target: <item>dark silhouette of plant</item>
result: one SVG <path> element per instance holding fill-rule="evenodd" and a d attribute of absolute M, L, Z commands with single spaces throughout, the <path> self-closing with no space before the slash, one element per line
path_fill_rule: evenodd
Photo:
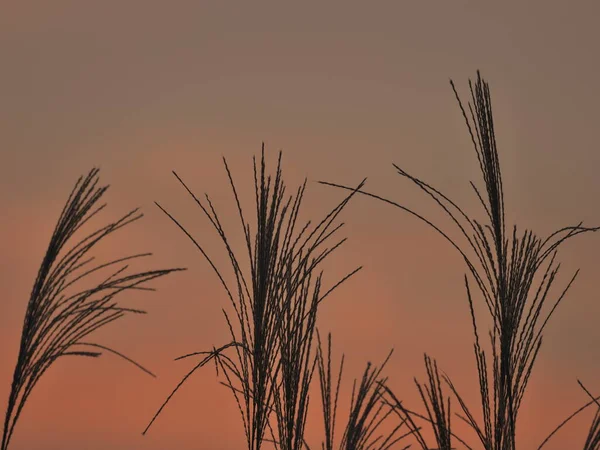
<path fill-rule="evenodd" d="M 274 177 L 268 176 L 266 172 L 263 147 L 259 171 L 254 158 L 254 173 L 256 204 L 256 227 L 253 234 L 242 209 L 232 175 L 224 158 L 224 164 L 238 211 L 250 266 L 249 274 L 243 271 L 224 231 L 219 218 L 208 196 L 205 203 L 197 198 L 178 175 L 174 174 L 215 228 L 229 257 L 235 281 L 235 289 L 231 288 L 213 262 L 194 237 L 168 212 L 157 203 L 159 207 L 189 238 L 207 260 L 223 286 L 235 313 L 235 322 L 224 309 L 223 312 L 231 337 L 230 343 L 208 352 L 197 352 L 182 356 L 178 359 L 204 355 L 203 359 L 182 379 L 157 412 L 144 432 L 145 434 L 174 394 L 195 371 L 213 360 L 226 378 L 225 385 L 231 390 L 239 409 L 249 450 L 260 450 L 268 431 L 276 447 L 285 450 L 300 449 L 304 442 L 304 430 L 309 401 L 308 391 L 315 364 L 311 349 L 318 305 L 337 287 L 360 269 L 355 269 L 323 294 L 321 289 L 322 274 L 313 274 L 324 259 L 343 243 L 345 238 L 326 248 L 327 243 L 343 224 L 333 225 L 336 218 L 354 194 L 352 193 L 333 209 L 310 231 L 311 221 L 299 227 L 298 217 L 307 181 L 286 199 L 281 169 L 281 152 Z M 276 417 L 277 437 L 269 420 L 273 412 Z M 230 356 L 227 350 L 233 350 L 234 354 Z"/>
<path fill-rule="evenodd" d="M 424 355 L 424 360 L 428 378 L 428 384 L 422 386 L 415 377 L 414 380 L 423 403 L 426 408 L 428 422 L 432 425 L 438 450 L 452 450 L 451 417 L 451 402 L 449 397 L 445 397 L 443 391 L 436 361 L 431 359 L 428 355 Z M 423 450 L 429 449 L 420 433 L 417 430 L 414 434 L 420 437 L 419 443 Z"/>
<path fill-rule="evenodd" d="M 407 419 L 398 414 L 395 406 L 386 401 L 384 396 L 387 390 L 387 378 L 380 377 L 392 353 L 391 351 L 380 366 L 374 366 L 368 362 L 358 387 L 354 379 L 350 408 L 347 422 L 338 449 L 343 450 L 386 450 L 391 448 L 401 440 L 412 434 L 414 430 L 409 427 L 407 432 L 402 432 Z M 335 395 L 332 400 L 333 386 L 331 366 L 331 334 L 328 334 L 327 354 L 325 358 L 320 339 L 318 339 L 317 356 L 317 365 L 319 377 L 325 433 L 325 439 L 321 446 L 323 450 L 333 450 L 335 442 L 335 430 L 338 401 L 343 369 L 344 355 L 342 355 L 335 390 Z M 390 423 L 393 417 L 399 417 L 400 421 L 387 432 L 381 430 L 383 426 Z"/>
<path fill-rule="evenodd" d="M 442 388 L 436 361 L 425 355 L 424 357 L 428 380 L 428 385 L 422 386 L 415 377 L 415 383 L 419 391 L 422 401 L 426 408 L 428 418 L 433 427 L 438 450 L 450 450 L 452 446 L 451 421 L 451 403 L 449 397 L 445 399 Z"/>
<path fill-rule="evenodd" d="M 436 361 L 425 354 L 424 357 L 428 380 L 427 384 L 423 385 L 415 378 L 414 380 L 426 410 L 426 416 L 407 409 L 388 386 L 385 387 L 387 396 L 385 401 L 394 408 L 401 419 L 406 420 L 407 425 L 422 450 L 431 450 L 421 432 L 421 427 L 417 426 L 412 417 L 416 417 L 429 423 L 432 427 L 438 450 L 452 450 L 452 437 L 464 445 L 467 449 L 472 450 L 470 446 L 451 431 L 451 399 L 444 394 Z"/>
<path fill-rule="evenodd" d="M 317 356 L 317 363 L 321 396 L 321 402 L 322 406 L 324 423 L 325 439 L 322 445 L 323 450 L 334 450 L 335 434 L 335 427 L 338 403 L 339 391 L 342 377 L 344 360 L 344 354 L 341 358 L 337 381 L 335 388 L 335 397 L 331 398 L 334 387 L 332 383 L 331 358 L 331 343 L 332 345 L 331 333 L 328 334 L 327 357 L 324 356 L 320 338 L 318 339 Z"/>
<path fill-rule="evenodd" d="M 496 142 L 489 86 L 478 73 L 476 84 L 470 82 L 471 100 L 468 104 L 468 116 L 451 80 L 451 85 L 464 117 L 477 155 L 485 186 L 485 195 L 471 182 L 473 189 L 483 207 L 486 217 L 485 223 L 473 219 L 443 193 L 395 165 L 398 174 L 410 180 L 434 200 L 458 227 L 468 246 L 461 245 L 429 220 L 417 213 L 393 201 L 362 191 L 366 195 L 395 206 L 413 215 L 435 229 L 461 254 L 483 299 L 493 323 L 492 329 L 489 334 L 492 353 L 491 361 L 481 346 L 474 310 L 469 279 L 465 274 L 466 290 L 472 319 L 475 341 L 474 347 L 478 372 L 483 423 L 477 421 L 449 378 L 444 379 L 458 400 L 462 413 L 459 417 L 473 429 L 486 450 L 515 450 L 517 416 L 542 340 L 542 333 L 549 319 L 577 276 L 577 271 L 554 302 L 546 308 L 549 295 L 561 266 L 555 261 L 558 247 L 567 240 L 581 233 L 599 230 L 578 225 L 562 228 L 543 239 L 528 230 L 519 234 L 515 225 L 511 233 L 506 231 L 503 187 Z M 321 183 L 347 189 L 351 188 L 331 183 Z"/>
<path fill-rule="evenodd" d="M 312 345 L 320 296 L 321 276 L 313 284 L 311 274 L 312 268 L 306 266 L 294 276 L 294 267 L 290 264 L 282 278 L 288 284 L 284 289 L 283 304 L 279 311 L 278 337 L 279 343 L 279 367 L 280 381 L 273 389 L 275 411 L 279 440 L 274 446 L 283 450 L 300 450 L 304 443 L 304 433 L 309 403 L 309 389 L 316 361 L 312 356 Z M 299 275 L 303 279 L 294 282 Z M 309 294 L 312 283 L 313 293 Z"/>
<path fill-rule="evenodd" d="M 96 206 L 108 187 L 98 187 L 98 169 L 92 169 L 86 177 L 80 177 L 61 214 L 36 278 L 26 312 L 18 357 L 14 372 L 4 423 L 1 450 L 7 450 L 20 415 L 33 389 L 43 375 L 58 358 L 65 356 L 99 357 L 106 350 L 132 363 L 148 374 L 154 376 L 151 372 L 124 355 L 110 348 L 83 340 L 94 331 L 128 314 L 141 314 L 145 311 L 120 306 L 115 297 L 126 290 L 154 290 L 146 286 L 147 282 L 181 269 L 157 270 L 126 274 L 129 261 L 151 255 L 149 253 L 132 255 L 96 265 L 91 264 L 95 257 L 89 255 L 98 243 L 114 232 L 141 218 L 142 214 L 136 209 L 117 220 L 89 234 L 67 250 L 76 232 L 107 205 Z M 128 262 L 98 282 L 84 288 L 80 285 L 91 276 L 102 276 L 102 269 L 112 268 L 124 262 Z"/>

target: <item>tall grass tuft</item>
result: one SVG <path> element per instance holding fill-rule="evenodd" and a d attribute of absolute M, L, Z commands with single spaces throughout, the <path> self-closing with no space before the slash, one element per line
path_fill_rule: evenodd
<path fill-rule="evenodd" d="M 145 434 L 175 393 L 195 371 L 213 360 L 226 379 L 225 384 L 234 396 L 242 419 L 248 450 L 259 450 L 266 440 L 272 441 L 276 447 L 285 450 L 300 449 L 304 441 L 304 431 L 309 403 L 308 389 L 314 370 L 315 360 L 311 350 L 318 306 L 334 289 L 360 269 L 354 270 L 324 293 L 322 287 L 322 273 L 315 274 L 321 263 L 346 240 L 342 239 L 329 243 L 343 224 L 334 225 L 339 214 L 354 194 L 349 195 L 313 227 L 310 222 L 300 225 L 298 217 L 307 181 L 292 195 L 287 195 L 281 169 L 281 152 L 274 176 L 267 174 L 263 146 L 259 168 L 254 157 L 254 187 L 256 203 L 256 222 L 252 230 L 241 205 L 234 181 L 225 158 L 224 165 L 237 208 L 249 263 L 249 271 L 242 270 L 239 258 L 233 249 L 209 197 L 202 201 L 193 193 L 175 172 L 176 177 L 214 227 L 228 255 L 234 278 L 234 286 L 230 285 L 197 240 L 165 209 L 157 203 L 161 209 L 188 237 L 208 262 L 224 288 L 234 313 L 223 311 L 232 341 L 211 351 L 197 352 L 182 356 L 178 359 L 203 356 L 174 389 L 152 419 L 144 432 Z M 273 427 L 270 419 L 274 415 L 277 424 Z"/>
<path fill-rule="evenodd" d="M 483 208 L 485 220 L 481 222 L 466 214 L 459 206 L 438 190 L 395 165 L 398 174 L 410 180 L 436 202 L 455 224 L 468 245 L 460 244 L 432 222 L 421 215 L 395 202 L 373 194 L 361 193 L 395 206 L 413 215 L 432 227 L 448 241 L 463 257 L 473 281 L 465 276 L 465 284 L 474 332 L 474 347 L 478 375 L 483 421 L 477 421 L 450 378 L 444 378 L 458 401 L 462 412 L 459 417 L 473 429 L 486 450 L 515 450 L 518 412 L 542 342 L 542 333 L 546 325 L 577 276 L 578 270 L 553 300 L 549 300 L 561 265 L 556 262 L 557 248 L 567 240 L 579 234 L 599 230 L 578 225 L 562 228 L 542 239 L 529 230 L 519 233 L 515 225 L 510 232 L 506 230 L 503 185 L 493 119 L 491 98 L 489 86 L 478 72 L 476 83 L 470 82 L 471 100 L 466 111 L 451 80 L 451 85 L 462 112 L 478 159 L 484 183 L 484 191 L 470 183 Z M 473 282 L 482 298 L 493 324 L 489 336 L 491 347 L 491 357 L 483 350 L 473 306 L 471 286 Z M 333 183 L 323 183 L 349 189 Z"/>
<path fill-rule="evenodd" d="M 151 254 L 137 254 L 94 265 L 94 257 L 89 255 L 100 242 L 119 229 L 143 217 L 137 209 L 91 233 L 68 248 L 78 230 L 107 205 L 96 206 L 109 186 L 98 187 L 98 169 L 93 169 L 84 177 L 79 178 L 60 216 L 35 281 L 25 315 L 19 352 L 13 376 L 4 423 L 1 450 L 7 450 L 19 418 L 30 395 L 42 376 L 56 360 L 64 356 L 99 357 L 103 351 L 112 353 L 135 365 L 148 374 L 154 376 L 151 372 L 124 355 L 110 348 L 85 340 L 91 333 L 128 314 L 141 314 L 145 311 L 120 306 L 115 297 L 126 290 L 153 290 L 145 285 L 150 281 L 181 269 L 156 270 L 126 274 L 129 262 Z M 82 282 L 93 276 L 101 276 L 106 269 L 114 270 L 91 286 L 83 287 Z"/>

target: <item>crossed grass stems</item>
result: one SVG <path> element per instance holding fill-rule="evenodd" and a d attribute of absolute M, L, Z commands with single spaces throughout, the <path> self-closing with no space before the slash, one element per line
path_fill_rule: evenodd
<path fill-rule="evenodd" d="M 505 223 L 503 187 L 495 135 L 489 86 L 478 73 L 476 83 L 469 81 L 471 100 L 465 109 L 452 81 L 452 88 L 466 123 L 479 163 L 484 183 L 484 191 L 470 182 L 486 216 L 484 223 L 472 218 L 442 192 L 394 165 L 399 175 L 410 180 L 436 202 L 458 228 L 466 243 L 461 244 L 424 216 L 393 201 L 363 190 L 365 179 L 356 188 L 327 182 L 320 183 L 351 191 L 306 237 L 307 223 L 294 239 L 298 211 L 306 183 L 283 204 L 283 186 L 279 159 L 274 181 L 265 175 L 264 148 L 261 161 L 260 180 L 254 163 L 257 223 L 253 241 L 228 165 L 224 163 L 237 206 L 251 265 L 249 286 L 208 196 L 204 205 L 175 173 L 177 178 L 211 222 L 224 244 L 234 272 L 237 296 L 233 292 L 209 257 L 191 234 L 169 213 L 158 205 L 190 239 L 208 261 L 221 281 L 235 312 L 235 328 L 227 312 L 223 311 L 232 341 L 209 352 L 197 352 L 180 357 L 204 356 L 176 387 L 146 428 L 145 433 L 175 393 L 196 370 L 212 361 L 223 374 L 241 413 L 248 449 L 257 450 L 267 441 L 282 449 L 310 448 L 303 438 L 309 402 L 309 388 L 316 365 L 320 386 L 325 435 L 321 448 L 328 450 L 335 448 L 335 423 L 343 360 L 332 401 L 331 340 L 328 336 L 328 355 L 325 360 L 319 338 L 314 358 L 311 350 L 319 303 L 334 289 L 356 272 L 352 272 L 321 296 L 322 273 L 315 277 L 313 271 L 343 240 L 319 252 L 318 248 L 339 229 L 332 223 L 349 200 L 358 193 L 400 208 L 432 227 L 460 253 L 468 269 L 465 286 L 472 323 L 482 416 L 479 422 L 448 375 L 439 373 L 436 361 L 425 355 L 427 383 L 415 382 L 426 410 L 425 416 L 406 408 L 380 375 L 388 360 L 378 367 L 368 365 L 357 391 L 355 379 L 349 417 L 338 448 L 348 449 L 390 448 L 403 438 L 412 435 L 423 450 L 430 449 L 415 419 L 421 419 L 430 425 L 438 450 L 453 449 L 453 439 L 471 450 L 469 445 L 452 432 L 450 396 L 444 394 L 444 384 L 460 405 L 457 417 L 471 427 L 484 450 L 515 450 L 518 413 L 542 342 L 543 330 L 577 276 L 578 270 L 556 296 L 554 286 L 561 265 L 556 260 L 559 246 L 576 235 L 599 230 L 579 224 L 562 228 L 542 239 L 529 230 L 520 233 L 515 225 L 509 233 Z M 475 313 L 472 289 L 473 282 L 493 325 L 488 334 L 491 356 L 483 348 Z M 583 450 L 600 450 L 600 416 L 597 412 L 590 428 Z M 561 427 L 591 404 L 600 405 L 595 397 L 579 382 L 591 400 L 562 423 L 539 445 L 540 450 Z M 383 422 L 393 416 L 399 420 L 388 434 L 377 434 Z M 275 416 L 275 425 L 269 420 L 272 412 Z M 226 353 L 234 350 L 233 358 Z"/>
<path fill-rule="evenodd" d="M 239 258 L 231 247 L 218 215 L 209 197 L 202 202 L 175 172 L 176 177 L 213 226 L 225 248 L 233 272 L 234 288 L 229 284 L 203 248 L 185 227 L 160 205 L 161 210 L 183 231 L 209 263 L 225 290 L 234 314 L 222 310 L 232 340 L 219 348 L 183 355 L 179 359 L 203 356 L 173 390 L 146 428 L 145 434 L 172 397 L 195 371 L 212 361 L 225 378 L 224 384 L 233 395 L 241 416 L 248 449 L 259 450 L 266 441 L 281 450 L 309 448 L 304 436 L 310 398 L 309 390 L 316 367 L 320 377 L 323 400 L 328 399 L 328 412 L 337 410 L 337 396 L 331 403 L 330 336 L 327 357 L 323 354 L 320 341 L 315 345 L 317 311 L 320 305 L 329 294 L 361 269 L 356 268 L 326 290 L 323 286 L 323 271 L 317 272 L 325 259 L 345 242 L 345 238 L 336 237 L 342 225 L 336 219 L 362 183 L 313 227 L 310 220 L 301 225 L 298 220 L 307 180 L 291 195 L 287 195 L 281 169 L 281 151 L 274 176 L 267 174 L 263 147 L 259 166 L 254 158 L 254 186 L 256 205 L 256 224 L 251 227 L 242 208 L 235 183 L 225 159 L 224 165 L 236 204 L 250 268 L 247 274 L 242 270 Z M 387 449 L 411 432 L 402 434 L 402 423 L 381 435 L 377 433 L 393 416 L 393 408 L 381 402 L 384 390 L 380 375 L 388 359 L 380 366 L 367 365 L 359 384 L 354 386 L 348 422 L 340 442 L 340 449 Z M 327 448 L 333 448 L 335 411 L 332 416 L 325 416 L 327 431 Z"/>
<path fill-rule="evenodd" d="M 256 231 L 246 221 L 229 168 L 224 162 L 238 211 L 250 264 L 249 274 L 242 270 L 209 197 L 203 204 L 178 176 L 174 174 L 215 228 L 229 257 L 235 281 L 233 290 L 198 242 L 171 214 L 157 204 L 197 247 L 217 275 L 233 307 L 234 317 L 223 310 L 232 341 L 209 351 L 186 354 L 177 359 L 203 357 L 181 381 L 151 420 L 146 432 L 175 393 L 196 370 L 212 361 L 225 378 L 222 383 L 231 391 L 239 409 L 249 450 L 259 450 L 266 441 L 279 450 L 310 448 L 304 437 L 314 370 L 318 375 L 325 433 L 321 449 L 336 449 L 335 434 L 338 402 L 344 359 L 342 355 L 336 382 L 331 369 L 331 334 L 325 352 L 315 324 L 320 303 L 335 289 L 357 272 L 360 266 L 324 291 L 321 272 L 316 274 L 322 262 L 346 240 L 341 239 L 329 244 L 343 224 L 334 225 L 339 214 L 354 195 L 361 194 L 400 208 L 434 228 L 462 255 L 471 276 L 464 279 L 472 323 L 483 421 L 477 421 L 449 377 L 439 373 L 436 361 L 425 354 L 426 384 L 415 381 L 426 411 L 424 415 L 406 408 L 381 375 L 392 353 L 378 367 L 368 363 L 360 382 L 354 381 L 348 418 L 337 448 L 346 450 L 389 449 L 411 435 L 423 450 L 430 449 L 415 420 L 421 420 L 431 427 L 438 450 L 450 450 L 456 441 L 472 449 L 451 430 L 451 401 L 442 388 L 444 384 L 459 403 L 458 418 L 469 425 L 485 450 L 515 450 L 518 412 L 540 347 L 544 328 L 575 279 L 577 271 L 550 306 L 548 297 L 561 265 L 556 262 L 557 249 L 563 242 L 579 234 L 599 230 L 578 225 L 562 228 L 543 240 L 528 230 L 519 234 L 515 225 L 510 234 L 505 227 L 502 181 L 494 131 L 489 85 L 478 75 L 475 85 L 470 82 L 471 96 L 467 113 L 451 81 L 474 146 L 484 180 L 485 194 L 471 183 L 485 213 L 486 222 L 475 221 L 444 194 L 395 165 L 399 175 L 410 180 L 434 200 L 457 226 L 468 245 L 460 244 L 425 217 L 393 201 L 363 190 L 365 179 L 355 188 L 327 182 L 320 183 L 351 191 L 348 196 L 311 229 L 311 221 L 300 227 L 297 222 L 306 182 L 291 196 L 285 197 L 280 154 L 274 178 L 266 175 L 263 146 L 259 175 L 255 160 Z M 23 406 L 42 375 L 61 355 L 98 357 L 102 350 L 116 354 L 149 373 L 145 368 L 115 350 L 83 340 L 92 332 L 126 315 L 144 312 L 120 306 L 113 297 L 127 289 L 148 290 L 146 282 L 182 268 L 124 274 L 127 264 L 93 287 L 67 294 L 74 284 L 104 269 L 148 254 L 128 256 L 90 268 L 92 258 L 84 259 L 100 240 L 141 217 L 136 210 L 87 236 L 64 253 L 75 232 L 105 206 L 93 209 L 107 188 L 96 188 L 98 170 L 94 169 L 77 183 L 60 218 L 43 261 L 29 301 L 3 429 L 2 450 L 7 450 Z M 600 402 L 578 381 L 591 401 L 565 419 L 538 448 L 542 448 L 559 429 L 593 403 L 598 407 L 582 449 L 600 450 Z M 493 324 L 489 334 L 491 359 L 481 345 L 471 290 L 473 281 Z"/>
<path fill-rule="evenodd" d="M 483 194 L 472 181 L 471 185 L 485 213 L 486 221 L 480 222 L 470 217 L 454 202 L 439 190 L 395 165 L 398 174 L 412 182 L 435 202 L 457 227 L 467 244 L 461 244 L 424 216 L 396 202 L 362 190 L 358 193 L 394 206 L 414 216 L 434 229 L 461 254 L 473 281 L 465 274 L 465 285 L 474 334 L 474 346 L 483 420 L 478 422 L 450 378 L 443 373 L 443 380 L 460 405 L 458 417 L 469 425 L 485 450 L 515 450 L 518 412 L 542 342 L 542 332 L 577 276 L 576 272 L 553 302 L 548 299 L 560 268 L 556 260 L 558 247 L 573 236 L 599 230 L 578 225 L 561 228 L 543 240 L 529 230 L 519 233 L 516 226 L 508 233 L 505 222 L 503 185 L 496 142 L 489 85 L 478 72 L 476 83 L 469 81 L 471 100 L 465 108 L 451 80 L 451 85 L 465 121 L 477 156 L 485 187 Z M 426 419 L 433 427 L 438 449 L 451 449 L 450 400 L 443 395 L 436 363 L 426 357 L 429 386 L 424 390 L 417 384 L 427 411 Z M 483 350 L 474 309 L 471 285 L 474 282 L 493 324 L 489 334 L 491 357 Z M 584 446 L 585 450 L 600 450 L 600 417 L 597 413 L 592 423 Z M 580 385 L 592 400 L 570 416 L 553 431 L 537 448 L 542 448 L 557 431 L 580 412 L 592 404 L 600 405 L 580 381 Z M 348 190 L 349 187 L 329 182 L 320 183 Z M 427 449 L 426 442 L 419 440 L 420 447 Z"/>

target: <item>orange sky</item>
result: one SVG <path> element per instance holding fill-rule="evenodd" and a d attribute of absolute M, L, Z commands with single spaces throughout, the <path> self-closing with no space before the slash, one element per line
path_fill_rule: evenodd
<path fill-rule="evenodd" d="M 169 171 L 176 169 L 196 193 L 209 192 L 230 226 L 238 226 L 220 157 L 227 156 L 239 185 L 250 188 L 251 160 L 265 140 L 270 163 L 280 148 L 284 149 L 284 174 L 290 188 L 309 177 L 305 213 L 318 217 L 342 198 L 342 192 L 313 183 L 320 179 L 352 184 L 367 176 L 369 189 L 415 207 L 437 220 L 442 216 L 414 187 L 393 173 L 392 161 L 436 185 L 468 208 L 476 206 L 467 181 L 480 182 L 475 155 L 447 80 L 451 76 L 466 96 L 467 79 L 479 68 L 491 84 L 497 132 L 504 175 L 508 219 L 544 234 L 579 221 L 600 225 L 597 203 L 600 161 L 597 136 L 600 65 L 598 58 L 600 4 L 591 0 L 574 4 L 557 0 L 482 6 L 479 2 L 350 2 L 293 6 L 279 2 L 225 6 L 222 2 L 86 2 L 4 2 L 0 16 L 0 355 L 0 411 L 4 411 L 28 295 L 62 205 L 78 176 L 98 164 L 102 182 L 111 184 L 105 220 L 140 205 L 147 216 L 104 247 L 116 255 L 143 250 L 155 252 L 151 267 L 187 266 L 190 270 L 157 282 L 158 293 L 130 296 L 127 302 L 147 309 L 149 316 L 128 318 L 98 333 L 95 341 L 115 347 L 159 373 L 155 381 L 113 357 L 59 361 L 41 380 L 26 407 L 12 441 L 12 450 L 95 450 L 242 449 L 244 440 L 238 413 L 229 392 L 217 385 L 213 369 L 201 372 L 179 393 L 145 438 L 139 434 L 191 362 L 174 362 L 173 357 L 224 342 L 228 338 L 220 310 L 227 302 L 209 266 L 152 202 L 157 200 L 185 222 L 220 264 L 226 262 L 211 229 Z M 318 326 L 334 333 L 335 348 L 347 354 L 346 389 L 368 360 L 380 361 L 392 346 L 396 351 L 387 371 L 393 387 L 406 402 L 419 406 L 412 376 L 423 378 L 422 352 L 435 356 L 477 411 L 472 338 L 460 259 L 441 238 L 402 212 L 358 197 L 343 215 L 349 242 L 330 260 L 328 281 L 362 263 L 366 268 L 326 302 Z M 575 379 L 600 394 L 598 354 L 598 235 L 590 235 L 566 244 L 562 252 L 563 283 L 577 266 L 583 268 L 578 281 L 549 326 L 521 415 L 519 445 L 532 450 L 559 421 L 587 400 Z M 546 450 L 581 447 L 592 410 L 559 435 Z M 319 428 L 311 426 L 309 438 L 319 437 Z M 309 422 L 319 424 L 316 408 Z"/>

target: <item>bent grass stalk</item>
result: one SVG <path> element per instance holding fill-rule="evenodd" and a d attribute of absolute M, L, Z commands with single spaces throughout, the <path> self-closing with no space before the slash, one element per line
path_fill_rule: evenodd
<path fill-rule="evenodd" d="M 591 399 L 588 403 L 578 409 L 561 422 L 545 439 L 538 448 L 539 450 L 562 428 L 569 422 L 578 415 L 590 406 L 595 404 L 599 408 L 596 413 L 590 426 L 584 447 L 584 450 L 600 450 L 600 403 L 599 405 L 600 396 L 593 397 L 585 387 L 582 382 L 578 380 L 578 384 Z"/>
<path fill-rule="evenodd" d="M 98 169 L 93 169 L 84 177 L 79 178 L 61 214 L 40 267 L 27 307 L 22 332 L 19 352 L 13 376 L 4 423 L 1 450 L 7 450 L 22 411 L 34 388 L 46 371 L 60 358 L 66 356 L 99 357 L 103 351 L 112 353 L 126 360 L 151 376 L 155 375 L 133 360 L 113 349 L 85 340 L 91 333 L 129 314 L 142 314 L 146 311 L 123 307 L 116 301 L 116 296 L 127 290 L 153 290 L 145 285 L 150 281 L 181 269 L 156 270 L 126 274 L 130 261 L 151 255 L 149 253 L 132 255 L 96 265 L 90 264 L 95 259 L 90 254 L 98 244 L 114 232 L 140 219 L 142 215 L 137 209 L 87 235 L 67 250 L 78 230 L 107 205 L 96 206 L 109 186 L 98 187 Z M 101 274 L 103 269 L 111 268 L 121 266 L 97 284 L 86 288 L 81 287 L 81 283 L 92 275 Z"/>
<path fill-rule="evenodd" d="M 223 310 L 224 317 L 231 336 L 230 342 L 209 352 L 195 352 L 178 358 L 205 356 L 186 375 L 167 398 L 143 432 L 147 432 L 172 397 L 195 371 L 213 360 L 226 379 L 225 384 L 233 395 L 241 416 L 248 450 L 259 450 L 269 432 L 275 447 L 284 450 L 300 449 L 304 442 L 304 429 L 309 403 L 308 388 L 314 369 L 314 359 L 311 355 L 311 345 L 318 305 L 337 287 L 360 269 L 354 270 L 325 292 L 321 292 L 322 274 L 313 275 L 321 263 L 346 240 L 342 239 L 326 246 L 343 224 L 334 225 L 336 218 L 354 194 L 353 192 L 327 214 L 312 230 L 310 221 L 300 227 L 298 217 L 307 181 L 292 195 L 286 197 L 286 188 L 282 177 L 280 152 L 275 177 L 266 174 L 263 144 L 259 169 L 254 158 L 254 186 L 256 202 L 256 225 L 253 233 L 240 203 L 236 187 L 227 162 L 223 160 L 238 212 L 250 267 L 249 273 L 244 273 L 209 197 L 201 201 L 175 172 L 176 177 L 215 229 L 227 253 L 234 276 L 235 288 L 231 288 L 209 256 L 190 232 L 161 205 L 156 204 L 188 237 L 208 262 L 222 284 L 233 310 L 234 316 Z M 269 420 L 273 412 L 278 423 L 273 428 Z"/>
<path fill-rule="evenodd" d="M 477 421 L 450 379 L 443 377 L 458 401 L 462 412 L 459 417 L 473 429 L 486 450 L 515 450 L 518 412 L 542 342 L 542 333 L 546 325 L 577 276 L 578 270 L 553 302 L 547 307 L 549 295 L 561 267 L 556 261 L 558 247 L 567 240 L 579 234 L 599 230 L 578 225 L 561 228 L 543 240 L 527 229 L 521 234 L 513 227 L 512 233 L 506 231 L 503 186 L 497 149 L 489 86 L 478 73 L 475 85 L 470 80 L 471 98 L 467 113 L 451 80 L 451 85 L 466 123 L 478 159 L 484 182 L 485 195 L 471 182 L 472 187 L 487 217 L 484 222 L 473 219 L 443 193 L 395 165 L 398 174 L 411 181 L 435 201 L 457 227 L 468 245 L 461 245 L 435 224 L 423 216 L 391 200 L 363 191 L 361 193 L 404 210 L 429 225 L 447 240 L 462 256 L 481 296 L 493 323 L 489 336 L 492 353 L 491 362 L 481 345 L 474 311 L 469 279 L 465 274 L 465 284 L 475 338 L 474 348 L 478 373 L 483 422 Z M 345 189 L 352 189 L 335 183 L 320 183 Z"/>

